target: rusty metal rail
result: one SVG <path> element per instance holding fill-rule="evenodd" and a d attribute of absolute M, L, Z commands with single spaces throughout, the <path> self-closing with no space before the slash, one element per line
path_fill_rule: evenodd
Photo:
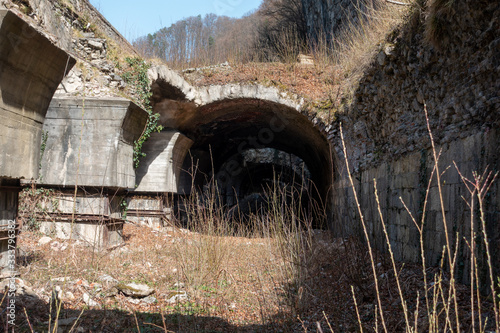
<path fill-rule="evenodd" d="M 75 223 L 88 222 L 101 222 L 106 225 L 121 224 L 127 222 L 123 219 L 111 217 L 107 215 L 91 214 L 73 214 L 67 213 L 49 212 L 44 213 L 35 213 L 35 218 L 49 222 L 69 222 L 74 221 Z"/>

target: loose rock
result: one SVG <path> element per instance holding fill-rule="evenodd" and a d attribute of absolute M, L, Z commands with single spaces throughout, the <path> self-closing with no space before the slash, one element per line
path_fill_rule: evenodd
<path fill-rule="evenodd" d="M 167 302 L 172 303 L 181 302 L 179 301 L 184 301 L 188 300 L 188 296 L 186 291 L 174 291 L 170 293 L 169 293 L 167 297 Z"/>
<path fill-rule="evenodd" d="M 83 300 L 88 306 L 93 307 L 97 306 L 100 304 L 95 301 L 86 293 L 84 293 L 83 296 Z"/>
<path fill-rule="evenodd" d="M 130 283 L 128 284 L 120 284 L 116 286 L 118 290 L 127 296 L 137 298 L 141 298 L 146 297 L 154 293 L 156 291 L 155 290 L 146 285 L 142 284 Z"/>
<path fill-rule="evenodd" d="M 45 245 L 51 242 L 52 240 L 53 239 L 47 236 L 45 236 L 41 238 L 40 239 L 38 242 L 39 245 Z"/>

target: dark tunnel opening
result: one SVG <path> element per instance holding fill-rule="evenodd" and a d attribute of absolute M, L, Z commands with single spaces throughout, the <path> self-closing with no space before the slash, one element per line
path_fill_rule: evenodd
<path fill-rule="evenodd" d="M 224 205 L 228 207 L 228 218 L 245 221 L 251 214 L 269 212 L 272 201 L 276 201 L 276 195 L 285 197 L 287 205 L 294 205 L 304 211 L 308 209 L 310 199 L 309 194 L 312 190 L 310 179 L 310 173 L 304 162 L 299 158 L 291 154 L 271 148 L 264 148 L 260 149 L 250 149 L 234 156 L 224 163 L 215 176 L 216 183 Z"/>
<path fill-rule="evenodd" d="M 298 200 L 304 210 L 310 210 L 313 206 L 322 210 L 327 217 L 329 191 L 332 180 L 332 166 L 328 141 L 307 117 L 290 107 L 270 101 L 240 98 L 220 101 L 196 108 L 194 113 L 177 119 L 177 128 L 194 142 L 184 162 L 181 178 L 187 195 L 193 191 L 204 192 L 212 184 L 216 184 L 220 202 L 226 208 L 228 217 L 237 219 L 252 213 L 265 212 L 269 204 L 268 200 L 269 192 L 277 189 L 286 196 L 288 204 L 296 204 Z M 322 221 L 317 220 L 316 225 L 324 225 Z"/>

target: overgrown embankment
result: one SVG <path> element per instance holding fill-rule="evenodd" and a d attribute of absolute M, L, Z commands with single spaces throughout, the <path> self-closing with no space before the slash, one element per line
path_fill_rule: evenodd
<path fill-rule="evenodd" d="M 388 226 L 398 260 L 421 261 L 420 249 L 425 248 L 428 263 L 438 264 L 447 236 L 459 241 L 458 254 L 463 263 L 457 274 L 467 280 L 467 247 L 461 240 L 470 236 L 471 210 L 461 197 L 469 200 L 471 196 L 454 166 L 467 178 L 472 178 L 473 172 L 498 171 L 500 102 L 498 95 L 499 80 L 500 7 L 497 1 L 475 1 L 457 0 L 448 2 L 436 1 L 419 2 L 405 24 L 394 31 L 380 44 L 378 53 L 359 82 L 349 104 L 339 113 L 330 133 L 335 155 L 342 162 L 344 157 L 339 127 L 343 126 L 347 151 L 356 186 L 369 226 L 370 236 L 383 248 L 385 244 L 374 194 L 374 178 L 378 183 L 382 212 Z M 354 232 L 349 226 L 357 225 L 356 205 L 351 191 L 344 191 L 348 186 L 345 170 L 339 166 L 333 205 L 337 212 L 334 224 L 339 232 Z M 485 212 L 487 216 L 487 227 L 492 239 L 492 251 L 497 252 L 499 248 L 498 233 L 495 223 L 500 212 L 499 188 L 497 183 L 491 189 Z M 433 181 L 426 190 L 435 165 L 428 128 L 432 131 L 434 141 L 440 154 L 441 185 Z M 418 220 L 426 213 L 423 241 L 419 242 L 419 228 L 411 221 L 402 200 Z M 425 105 L 428 112 L 428 124 L 424 109 Z"/>

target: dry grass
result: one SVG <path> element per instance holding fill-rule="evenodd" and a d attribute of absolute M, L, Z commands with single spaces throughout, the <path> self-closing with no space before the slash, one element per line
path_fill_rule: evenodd
<path fill-rule="evenodd" d="M 195 85 L 205 86 L 212 85 L 222 85 L 231 83 L 246 84 L 261 84 L 265 86 L 275 87 L 282 91 L 294 94 L 305 99 L 306 103 L 313 109 L 327 116 L 330 111 L 339 104 L 342 96 L 342 91 L 338 68 L 332 64 L 322 63 L 317 62 L 313 65 L 303 65 L 295 63 L 259 63 L 231 64 L 231 67 L 214 67 L 189 73 L 184 73 L 183 76 L 191 83 Z"/>
<path fill-rule="evenodd" d="M 58 240 L 43 246 L 38 244 L 39 233 L 23 232 L 18 242 L 22 252 L 20 267 L 21 276 L 37 295 L 35 299 L 28 297 L 18 299 L 19 314 L 25 309 L 30 322 L 37 331 L 47 331 L 50 316 L 52 290 L 58 284 L 63 290 L 59 320 L 82 315 L 76 326 L 92 332 L 140 331 L 147 332 L 163 332 L 164 328 L 176 332 L 211 332 L 215 331 L 264 332 L 272 331 L 291 332 L 316 331 L 318 326 L 325 332 L 353 332 L 361 327 L 367 331 L 383 331 L 384 322 L 388 332 L 417 331 L 436 332 L 455 331 L 455 309 L 463 331 L 469 331 L 480 307 L 480 316 L 493 318 L 494 304 L 469 287 L 451 283 L 450 275 L 442 268 L 402 264 L 367 247 L 367 243 L 352 239 L 335 239 L 326 231 L 314 230 L 298 207 L 282 205 L 282 193 L 276 190 L 269 192 L 272 198 L 271 214 L 254 219 L 252 228 L 234 228 L 222 215 L 216 205 L 204 204 L 192 198 L 191 218 L 188 223 L 190 230 L 172 227 L 158 231 L 143 227 L 127 224 L 124 231 L 125 245 L 100 252 L 73 241 Z M 105 273 L 121 282 L 144 283 L 155 289 L 156 302 L 152 304 L 132 304 L 130 299 L 120 294 L 113 297 L 106 296 L 113 286 L 100 279 Z M 479 178 L 470 183 L 471 192 L 478 186 L 484 196 L 492 179 Z M 180 289 L 187 291 L 188 300 L 171 303 L 167 300 Z M 90 295 L 99 305 L 89 308 L 83 301 L 84 292 Z M 18 318 L 19 332 L 28 331 L 28 320 Z M 482 332 L 488 327 L 483 323 L 476 322 L 476 332 Z M 54 278 L 68 277 L 67 282 L 55 282 Z M 377 277 L 378 293 L 374 288 L 373 276 Z M 357 299 L 355 304 L 351 290 Z"/>
<path fill-rule="evenodd" d="M 36 302 L 21 301 L 19 305 L 25 307 L 31 323 L 39 330 L 46 330 L 50 307 L 50 296 L 55 285 L 61 285 L 64 293 L 62 310 L 59 318 L 75 317 L 78 311 L 85 309 L 80 326 L 90 330 L 96 318 L 107 318 L 117 324 L 112 330 L 103 328 L 97 332 L 115 332 L 117 328 L 125 331 L 131 328 L 130 310 L 141 314 L 140 326 L 144 325 L 146 314 L 151 314 L 153 322 L 162 325 L 158 314 L 162 313 L 168 317 L 167 325 L 171 329 L 178 329 L 173 318 L 177 315 L 183 318 L 180 331 L 190 331 L 194 322 L 204 323 L 208 332 L 211 325 L 222 325 L 222 328 L 268 325 L 272 317 L 272 325 L 278 325 L 274 318 L 285 318 L 281 313 L 285 311 L 276 291 L 283 282 L 279 273 L 280 261 L 278 256 L 270 252 L 272 240 L 267 238 L 217 237 L 180 229 L 158 232 L 142 227 L 126 225 L 125 230 L 126 241 L 124 246 L 112 251 L 96 252 L 73 241 L 58 241 L 69 246 L 65 250 L 57 251 L 50 244 L 41 246 L 36 242 L 41 236 L 26 231 L 20 238 L 20 246 L 26 254 L 20 270 L 22 276 L 40 298 Z M 157 302 L 151 305 L 130 303 L 126 296 L 104 297 L 111 287 L 99 278 L 106 273 L 122 283 L 144 283 L 154 288 Z M 176 283 L 181 283 L 182 289 L 187 291 L 189 300 L 171 304 L 168 299 L 178 290 Z M 89 309 L 83 301 L 83 293 L 88 293 L 100 305 Z M 70 277 L 66 283 L 54 282 L 53 278 Z M 18 323 L 27 328 L 20 318 Z M 66 296 L 69 291 L 74 297 Z"/>
<path fill-rule="evenodd" d="M 97 251 L 72 241 L 59 240 L 42 246 L 37 241 L 42 236 L 34 232 L 24 232 L 18 240 L 21 251 L 20 274 L 38 296 L 19 298 L 17 314 L 25 312 L 27 318 L 18 320 L 19 332 L 28 331 L 31 324 L 38 331 L 47 331 L 51 308 L 51 295 L 56 284 L 61 286 L 63 293 L 59 318 L 78 317 L 83 312 L 76 326 L 92 332 L 141 331 L 145 332 L 282 331 L 323 331 L 340 332 L 365 331 L 406 332 L 473 332 L 500 331 L 499 309 L 492 269 L 488 266 L 491 297 L 479 294 L 477 241 L 488 247 L 483 206 L 489 188 L 497 176 L 487 172 L 474 175 L 473 179 L 461 177 L 470 195 L 471 213 L 478 212 L 482 227 L 477 231 L 471 222 L 471 238 L 467 240 L 470 251 L 471 270 L 471 286 L 457 284 L 453 277 L 456 261 L 454 245 L 448 240 L 442 256 L 449 259 L 439 267 L 427 267 L 422 251 L 422 265 L 407 265 L 397 262 L 391 252 L 384 256 L 371 248 L 369 236 L 364 242 L 353 239 L 335 239 L 326 231 L 313 230 L 309 219 L 301 214 L 300 208 L 284 206 L 277 191 L 273 192 L 271 214 L 253 219 L 253 228 L 237 229 L 226 220 L 214 196 L 207 201 L 194 197 L 188 204 L 190 211 L 189 229 L 171 228 L 158 231 L 127 224 L 124 231 L 125 245 L 111 250 Z M 339 84 L 339 69 L 329 63 L 328 48 L 315 54 L 317 65 L 309 67 L 287 64 L 258 64 L 237 65 L 230 71 L 215 68 L 210 75 L 189 76 L 190 80 L 200 84 L 239 82 L 259 82 L 286 88 L 313 101 L 333 99 L 337 103 Z M 380 11 L 362 13 L 361 27 L 353 28 L 350 35 L 337 42 L 338 65 L 347 82 L 355 82 L 385 44 L 385 36 L 401 22 L 408 8 L 388 5 Z M 104 273 L 122 282 L 146 283 L 155 289 L 156 302 L 152 304 L 135 304 L 123 295 L 106 297 L 111 287 L 100 279 Z M 181 288 L 187 291 L 188 300 L 171 303 L 167 300 Z M 435 167 L 433 176 L 439 184 L 439 153 L 434 149 Z M 89 294 L 99 305 L 89 308 L 83 301 L 83 293 Z M 415 222 L 422 238 L 425 226 L 423 219 Z M 62 277 L 68 277 L 64 283 L 52 281 Z M 381 213 L 381 223 L 387 223 Z M 472 208 L 479 203 L 479 210 Z"/>
<path fill-rule="evenodd" d="M 422 272 L 420 280 L 424 284 L 411 290 L 414 298 L 408 296 L 408 292 L 402 286 L 403 278 L 395 260 L 378 197 L 375 178 L 375 192 L 378 209 L 388 249 L 388 256 L 392 265 L 392 280 L 397 287 L 396 293 L 399 297 L 400 322 L 394 327 L 387 316 L 387 304 L 382 301 L 383 292 L 380 288 L 380 275 L 376 267 L 377 260 L 371 245 L 372 241 L 368 233 L 368 228 L 358 199 L 348 161 L 342 129 L 341 133 L 347 173 L 350 182 L 369 253 L 376 300 L 377 305 L 373 311 L 375 318 L 375 331 L 391 332 L 395 331 L 416 332 L 423 330 L 427 332 L 485 332 L 493 329 L 500 330 L 500 305 L 496 291 L 498 277 L 494 275 L 490 250 L 490 242 L 486 230 L 485 199 L 498 174 L 486 171 L 482 174 L 474 173 L 473 179 L 466 179 L 457 168 L 457 170 L 471 198 L 464 198 L 469 206 L 471 215 L 470 224 L 471 231 L 470 236 L 463 239 L 469 249 L 471 283 L 469 289 L 458 284 L 455 277 L 457 268 L 457 262 L 462 259 L 457 257 L 460 240 L 458 236 L 454 245 L 450 239 L 452 235 L 446 220 L 446 207 L 444 203 L 441 185 L 442 166 L 438 163 L 440 154 L 435 146 L 426 108 L 424 106 L 434 161 L 434 167 L 429 181 L 424 204 L 422 220 L 418 221 L 413 217 L 415 212 L 409 210 L 404 201 L 400 198 L 411 219 L 419 231 L 422 265 Z M 426 256 L 423 236 L 426 231 L 425 216 L 427 204 L 431 200 L 439 202 L 442 212 L 442 221 L 446 239 L 442 252 L 440 271 L 429 274 L 426 264 Z M 486 266 L 481 269 L 488 269 L 489 297 L 485 297 L 480 291 L 485 289 L 479 281 L 480 269 L 478 262 L 479 250 L 483 246 L 486 253 Z M 353 296 L 359 325 L 361 332 L 366 323 L 360 316 L 355 293 L 353 289 Z M 474 205 L 479 202 L 479 216 L 481 233 L 475 229 L 476 220 Z M 434 180 L 438 185 L 438 197 L 430 198 L 429 190 Z"/>
<path fill-rule="evenodd" d="M 352 91 L 369 65 L 372 63 L 377 53 L 383 50 L 386 46 L 387 36 L 403 23 L 408 16 L 409 12 L 415 9 L 416 2 L 412 0 L 406 0 L 408 6 L 395 5 L 387 2 L 380 2 L 377 8 L 367 7 L 363 9 L 358 8 L 357 13 L 357 19 L 346 23 L 341 33 L 334 41 L 334 49 L 333 54 L 346 82 L 346 87 Z"/>
<path fill-rule="evenodd" d="M 428 16 L 425 22 L 425 36 L 426 40 L 436 47 L 441 48 L 448 43 L 451 34 L 450 27 L 450 20 L 454 13 L 454 5 L 457 0 L 430 0 L 428 3 Z"/>

